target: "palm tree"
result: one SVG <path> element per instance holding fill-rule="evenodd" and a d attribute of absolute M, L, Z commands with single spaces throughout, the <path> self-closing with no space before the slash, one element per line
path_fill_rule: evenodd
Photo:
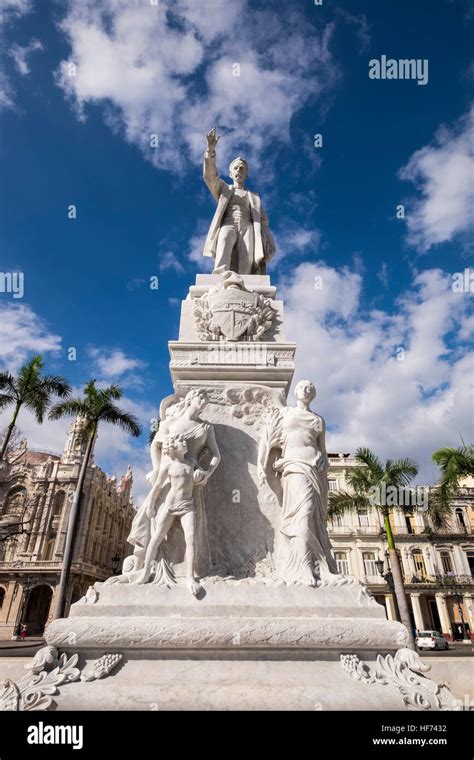
<path fill-rule="evenodd" d="M 0 462 L 2 461 L 12 435 L 20 409 L 24 406 L 33 412 L 38 423 L 42 424 L 46 412 L 51 402 L 51 396 L 55 395 L 64 398 L 70 396 L 71 388 L 64 378 L 58 376 L 42 375 L 43 359 L 42 355 L 36 355 L 32 359 L 22 366 L 16 376 L 7 371 L 0 372 L 0 410 L 14 403 L 14 411 L 10 422 L 7 428 L 0 453 Z"/>
<path fill-rule="evenodd" d="M 58 419 L 68 415 L 78 416 L 82 422 L 82 434 L 87 442 L 86 448 L 79 475 L 69 517 L 63 563 L 59 585 L 56 612 L 56 617 L 63 617 L 66 605 L 66 592 L 69 579 L 76 533 L 79 522 L 81 502 L 86 474 L 94 443 L 98 433 L 99 423 L 106 422 L 117 425 L 134 437 L 138 437 L 141 433 L 141 429 L 135 417 L 118 408 L 113 402 L 122 398 L 123 392 L 118 386 L 114 385 L 101 389 L 95 388 L 95 380 L 91 380 L 84 389 L 84 398 L 73 398 L 57 404 L 52 408 L 49 414 L 50 419 Z"/>
<path fill-rule="evenodd" d="M 441 448 L 435 451 L 432 456 L 433 461 L 438 465 L 441 471 L 441 475 L 439 485 L 435 492 L 437 500 L 439 504 L 440 512 L 450 513 L 451 509 L 451 503 L 459 487 L 459 483 L 462 478 L 468 476 L 474 476 L 474 445 L 463 445 L 461 447 L 455 448 Z M 442 525 L 434 527 L 444 527 Z"/>
<path fill-rule="evenodd" d="M 388 500 L 391 505 L 399 504 L 393 497 L 394 493 L 398 494 L 400 489 L 405 489 L 418 472 L 417 464 L 408 459 L 387 460 L 384 465 L 374 453 L 366 448 L 359 448 L 354 457 L 364 467 L 350 468 L 346 479 L 353 492 L 342 491 L 330 493 L 328 516 L 361 510 L 377 509 L 382 515 L 386 534 L 395 595 L 402 622 L 408 630 L 409 642 L 408 646 L 412 649 L 416 649 L 404 586 L 399 556 L 395 544 L 389 517 L 391 506 L 386 505 Z M 390 500 L 386 498 L 387 494 L 392 495 Z"/>

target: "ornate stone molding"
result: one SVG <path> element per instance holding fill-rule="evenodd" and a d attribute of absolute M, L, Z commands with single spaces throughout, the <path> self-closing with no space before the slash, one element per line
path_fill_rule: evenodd
<path fill-rule="evenodd" d="M 66 626 L 55 620 L 48 628 L 48 640 L 58 647 L 66 649 L 70 646 L 71 630 L 74 634 L 74 646 L 83 649 L 111 648 L 124 649 L 231 649 L 235 648 L 235 634 L 239 634 L 240 648 L 245 649 L 321 649 L 335 651 L 357 649 L 375 651 L 383 649 L 395 650 L 406 644 L 406 628 L 389 621 L 380 619 L 368 621 L 367 617 L 346 618 L 284 617 L 219 617 L 210 615 L 205 617 L 133 617 L 127 616 L 119 617 L 69 618 Z"/>
<path fill-rule="evenodd" d="M 59 656 L 57 648 L 48 644 L 37 652 L 31 664 L 24 666 L 31 671 L 16 682 L 6 678 L 0 684 L 0 711 L 45 711 L 56 705 L 51 696 L 58 694 L 59 687 L 79 680 L 90 681 L 102 678 L 109 674 L 122 658 L 122 654 L 106 654 L 91 664 L 84 673 L 76 666 L 79 658 L 79 654 L 74 654 L 69 657 L 64 653 Z"/>
<path fill-rule="evenodd" d="M 423 674 L 430 670 L 430 666 L 424 664 L 417 653 L 407 648 L 402 648 L 397 651 L 395 655 L 378 655 L 376 665 L 372 670 L 354 654 L 341 654 L 341 665 L 349 676 L 368 685 L 389 685 L 397 688 L 402 696 L 405 707 L 412 710 L 462 710 L 462 702 L 454 697 L 445 685 L 437 684 Z"/>

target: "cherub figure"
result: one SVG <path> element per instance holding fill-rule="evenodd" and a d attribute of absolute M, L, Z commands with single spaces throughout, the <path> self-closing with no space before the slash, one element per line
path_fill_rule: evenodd
<path fill-rule="evenodd" d="M 185 539 L 186 584 L 192 595 L 197 596 L 202 589 L 195 571 L 195 507 L 193 497 L 193 489 L 195 481 L 195 473 L 193 465 L 186 458 L 188 447 L 185 437 L 179 434 L 167 436 L 162 445 L 162 457 L 159 472 L 150 495 L 147 515 L 150 520 L 156 517 L 155 528 L 146 552 L 144 566 L 134 583 L 147 583 L 153 570 L 154 563 L 160 545 L 166 536 L 176 518 L 180 519 Z M 157 495 L 168 482 L 170 487 L 165 500 L 157 512 Z"/>

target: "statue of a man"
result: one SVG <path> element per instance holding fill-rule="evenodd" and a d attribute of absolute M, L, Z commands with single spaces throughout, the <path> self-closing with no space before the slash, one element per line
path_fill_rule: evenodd
<path fill-rule="evenodd" d="M 248 163 L 243 157 L 237 157 L 230 163 L 229 172 L 234 184 L 229 185 L 218 176 L 216 165 L 216 146 L 219 139 L 215 127 L 207 133 L 207 149 L 204 155 L 204 163 L 203 174 L 205 183 L 218 204 L 205 243 L 203 255 L 215 258 L 214 274 L 230 270 L 243 274 L 265 274 L 266 264 L 275 254 L 275 243 L 268 226 L 268 219 L 262 205 L 258 194 L 248 191 L 244 186 L 248 173 Z"/>

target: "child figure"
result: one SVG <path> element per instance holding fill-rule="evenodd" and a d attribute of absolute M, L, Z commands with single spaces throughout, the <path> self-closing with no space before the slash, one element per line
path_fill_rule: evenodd
<path fill-rule="evenodd" d="M 153 535 L 146 551 L 144 567 L 135 583 L 144 583 L 148 582 L 159 547 L 166 536 L 175 519 L 179 517 L 184 532 L 185 542 L 186 583 L 189 590 L 195 597 L 203 589 L 196 576 L 194 565 L 195 561 L 195 508 L 192 494 L 194 483 L 194 467 L 185 458 L 189 448 L 183 435 L 169 435 L 162 444 L 162 458 L 158 476 L 152 491 L 158 493 L 168 481 L 170 488 L 164 503 L 160 506 Z M 155 518 L 157 500 L 151 492 L 150 503 L 147 509 L 147 514 L 150 519 Z"/>

